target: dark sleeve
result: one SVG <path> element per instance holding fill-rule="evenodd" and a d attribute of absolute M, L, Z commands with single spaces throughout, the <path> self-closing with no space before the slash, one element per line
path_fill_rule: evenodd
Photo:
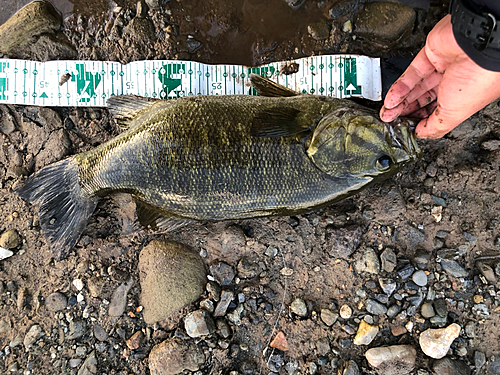
<path fill-rule="evenodd" d="M 458 44 L 471 59 L 480 66 L 485 69 L 493 71 L 500 71 L 500 37 L 492 41 L 488 48 L 482 51 L 478 50 L 474 45 L 473 40 L 458 32 L 454 23 L 454 16 L 452 13 L 452 22 L 454 25 L 453 30 L 455 38 Z M 500 24 L 500 1 L 484 0 L 462 0 L 462 3 L 471 10 L 484 14 L 491 13 L 496 19 L 498 24 Z M 500 30 L 500 25 L 497 25 L 497 30 Z"/>

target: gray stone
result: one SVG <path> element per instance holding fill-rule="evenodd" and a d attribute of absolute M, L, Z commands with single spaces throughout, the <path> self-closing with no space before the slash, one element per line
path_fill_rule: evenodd
<path fill-rule="evenodd" d="M 230 285 L 233 280 L 235 276 L 234 271 L 231 266 L 223 262 L 218 263 L 210 266 L 210 272 L 219 283 L 220 285 L 225 286 Z"/>
<path fill-rule="evenodd" d="M 360 375 L 361 373 L 359 369 L 359 367 L 355 361 L 351 360 L 350 360 L 345 367 L 343 373 L 343 375 Z"/>
<path fill-rule="evenodd" d="M 500 374 L 500 355 L 496 354 L 494 354 L 491 358 L 490 364 L 489 365 L 489 369 L 492 374 Z"/>
<path fill-rule="evenodd" d="M 413 248 L 420 243 L 424 241 L 426 237 L 424 233 L 421 232 L 416 228 L 411 225 L 406 225 L 406 226 L 397 231 L 397 237 L 398 241 L 410 248 Z"/>
<path fill-rule="evenodd" d="M 433 365 L 433 370 L 436 375 L 470 375 L 471 371 L 469 367 L 463 362 L 458 360 L 453 360 L 447 357 L 439 360 L 435 361 Z"/>
<path fill-rule="evenodd" d="M 266 367 L 270 370 L 276 373 L 278 373 L 282 367 L 284 363 L 283 356 L 280 354 L 274 354 L 270 356 L 266 362 Z"/>
<path fill-rule="evenodd" d="M 407 264 L 402 268 L 397 271 L 402 280 L 405 280 L 409 278 L 413 274 L 415 269 L 411 264 Z"/>
<path fill-rule="evenodd" d="M 86 359 L 80 368 L 78 372 L 78 375 L 92 375 L 97 373 L 97 361 L 95 353 L 95 351 L 92 351 Z"/>
<path fill-rule="evenodd" d="M 442 328 L 442 327 L 446 326 L 447 321 L 447 317 L 442 317 L 438 315 L 436 315 L 430 318 L 430 323 L 435 326 Z"/>
<path fill-rule="evenodd" d="M 55 312 L 63 310 L 67 307 L 67 299 L 65 295 L 59 292 L 55 292 L 47 296 L 45 300 L 45 304 L 46 308 L 50 311 Z"/>
<path fill-rule="evenodd" d="M 67 336 L 66 337 L 67 340 L 72 340 L 77 339 L 83 336 L 86 332 L 86 322 L 82 320 L 72 320 L 69 324 L 69 332 Z"/>
<path fill-rule="evenodd" d="M 484 304 L 475 304 L 472 308 L 472 312 L 478 316 L 480 318 L 485 319 L 489 317 L 490 313 L 487 306 Z"/>
<path fill-rule="evenodd" d="M 326 356 L 331 350 L 331 349 L 328 338 L 324 337 L 326 338 L 322 338 L 316 341 L 316 349 L 318 353 L 318 355 L 322 356 Z"/>
<path fill-rule="evenodd" d="M 419 269 L 425 270 L 430 260 L 430 253 L 421 251 L 415 256 L 414 261 Z"/>
<path fill-rule="evenodd" d="M 171 241 L 161 241 L 153 240 L 140 253 L 138 266 L 140 274 L 141 292 L 141 303 L 144 307 L 144 319 L 146 323 L 152 324 L 167 318 L 187 305 L 197 300 L 204 290 L 207 281 L 206 276 L 205 265 L 199 254 L 179 243 Z"/>
<path fill-rule="evenodd" d="M 130 290 L 134 283 L 133 279 L 131 277 L 127 282 L 119 285 L 114 291 L 109 305 L 108 314 L 112 317 L 117 317 L 121 316 L 124 312 L 126 307 L 128 290 Z"/>
<path fill-rule="evenodd" d="M 416 355 L 416 349 L 409 345 L 397 345 L 393 346 L 383 347 L 369 349 L 364 355 L 371 366 L 377 368 L 378 373 L 386 375 L 400 375 L 409 374 L 413 369 L 415 365 Z"/>
<path fill-rule="evenodd" d="M 425 272 L 421 270 L 417 271 L 412 275 L 412 277 L 413 282 L 419 286 L 426 286 L 427 284 L 427 276 Z"/>
<path fill-rule="evenodd" d="M 220 300 L 215 309 L 214 315 L 215 317 L 224 316 L 230 304 L 234 297 L 234 296 L 233 292 L 229 291 L 222 291 Z"/>
<path fill-rule="evenodd" d="M 463 268 L 457 261 L 453 260 L 442 259 L 441 261 L 441 265 L 443 269 L 444 270 L 450 275 L 454 277 L 460 278 L 461 277 L 466 277 L 469 275 L 468 271 Z"/>
<path fill-rule="evenodd" d="M 376 315 L 382 315 L 387 313 L 387 307 L 376 301 L 372 299 L 368 299 L 366 302 L 366 310 L 370 313 Z"/>
<path fill-rule="evenodd" d="M 301 317 L 305 317 L 307 314 L 307 307 L 304 301 L 300 298 L 296 298 L 291 304 L 290 309 L 293 313 Z"/>
<path fill-rule="evenodd" d="M 421 313 L 424 318 L 431 318 L 436 315 L 435 314 L 434 307 L 433 309 L 432 303 L 428 302 L 427 302 L 423 304 L 421 308 Z"/>
<path fill-rule="evenodd" d="M 490 140 L 483 142 L 480 147 L 488 151 L 495 151 L 499 149 L 500 147 L 500 140 L 492 139 L 494 140 Z"/>
<path fill-rule="evenodd" d="M 355 264 L 355 270 L 359 273 L 366 272 L 374 274 L 378 274 L 380 270 L 380 263 L 377 255 L 372 248 L 366 248 L 362 256 Z"/>
<path fill-rule="evenodd" d="M 415 11 L 410 7 L 406 5 L 396 3 L 376 2 L 366 4 L 364 8 L 356 16 L 354 23 L 356 27 L 356 34 L 370 40 L 392 44 L 397 42 L 411 33 L 416 17 Z"/>
<path fill-rule="evenodd" d="M 193 371 L 197 371 L 205 361 L 205 357 L 202 348 L 189 340 L 182 340 L 178 338 L 171 338 L 153 347 L 149 355 L 148 361 L 150 373 L 152 375 L 173 375 L 181 373 L 186 370 Z"/>
<path fill-rule="evenodd" d="M 24 338 L 23 343 L 25 347 L 26 350 L 30 349 L 33 344 L 41 337 L 44 335 L 43 329 L 38 325 L 36 323 L 35 325 L 31 326 Z"/>
<path fill-rule="evenodd" d="M 213 321 L 210 315 L 206 311 L 202 310 L 197 310 L 187 315 L 184 319 L 184 325 L 187 333 L 190 337 L 194 338 L 211 334 L 215 331 L 215 326 Z"/>
<path fill-rule="evenodd" d="M 238 276 L 243 279 L 248 278 L 253 278 L 253 277 L 257 276 L 260 271 L 259 265 L 253 261 L 246 257 L 242 257 L 237 266 Z"/>
<path fill-rule="evenodd" d="M 441 298 L 439 299 L 434 300 L 434 306 L 436 313 L 440 316 L 444 318 L 447 317 L 448 312 L 446 302 L 444 299 Z"/>
<path fill-rule="evenodd" d="M 321 320 L 328 326 L 332 326 L 337 320 L 339 316 L 339 314 L 330 310 L 331 309 L 321 309 L 320 316 Z"/>
<path fill-rule="evenodd" d="M 382 269 L 387 272 L 392 272 L 395 268 L 397 263 L 397 259 L 396 255 L 392 249 L 388 248 L 386 248 L 382 253 L 380 257 L 381 259 Z"/>
<path fill-rule="evenodd" d="M 475 336 L 475 324 L 473 321 L 469 321 L 465 326 L 465 332 L 467 336 L 467 337 L 472 338 L 476 337 Z"/>
<path fill-rule="evenodd" d="M 398 305 L 393 305 L 389 307 L 387 311 L 387 316 L 389 317 L 393 317 L 397 315 L 401 310 L 401 307 Z"/>
<path fill-rule="evenodd" d="M 10 331 L 12 327 L 11 324 L 10 320 L 7 318 L 3 318 L 5 319 L 0 320 L 0 334 L 5 334 Z"/>
<path fill-rule="evenodd" d="M 476 370 L 479 370 L 486 362 L 486 358 L 485 354 L 479 351 L 475 351 L 474 356 L 474 364 L 476 368 Z"/>
<path fill-rule="evenodd" d="M 102 342 L 108 340 L 109 337 L 106 331 L 100 324 L 96 322 L 94 325 L 94 337 L 98 340 Z"/>

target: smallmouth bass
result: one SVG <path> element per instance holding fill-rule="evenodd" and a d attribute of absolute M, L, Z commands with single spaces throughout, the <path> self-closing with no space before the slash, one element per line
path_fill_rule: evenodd
<path fill-rule="evenodd" d="M 359 192 L 363 188 L 392 175 L 421 155 L 412 130 L 413 122 L 408 119 L 399 119 L 389 124 L 380 121 L 376 112 L 345 99 L 300 94 L 257 75 L 251 75 L 251 82 L 261 96 L 196 96 L 162 100 L 125 95 L 110 98 L 107 103 L 117 122 L 128 129 L 113 139 L 89 151 L 78 154 L 48 166 L 30 176 L 18 193 L 24 199 L 39 206 L 41 229 L 57 260 L 66 257 L 84 230 L 100 197 L 117 192 L 131 193 L 138 203 L 138 216 L 141 224 L 170 229 L 189 221 L 215 221 L 277 215 L 295 215 L 323 207 Z"/>

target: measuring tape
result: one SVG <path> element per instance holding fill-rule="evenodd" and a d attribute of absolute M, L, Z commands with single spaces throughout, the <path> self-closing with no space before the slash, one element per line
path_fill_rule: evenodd
<path fill-rule="evenodd" d="M 259 74 L 301 93 L 333 96 L 339 98 L 354 97 L 363 97 L 372 100 L 381 100 L 382 87 L 379 59 L 356 55 L 325 55 L 274 63 L 253 68 L 236 65 L 212 65 L 189 61 L 173 60 L 138 61 L 123 65 L 117 62 L 79 61 L 56 61 L 40 62 L 11 59 L 0 59 L 0 104 L 16 104 L 46 106 L 73 106 L 104 107 L 108 98 L 115 95 L 128 94 L 165 99 L 193 95 L 205 95 L 256 94 L 250 84 L 249 73 Z"/>

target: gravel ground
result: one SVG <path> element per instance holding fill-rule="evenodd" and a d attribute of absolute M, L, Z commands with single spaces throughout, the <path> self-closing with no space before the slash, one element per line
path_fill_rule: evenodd
<path fill-rule="evenodd" d="M 166 235 L 143 231 L 130 232 L 135 209 L 126 195 L 102 199 L 71 256 L 55 263 L 40 231 L 36 209 L 22 201 L 14 192 L 27 175 L 65 156 L 87 150 L 120 133 L 106 109 L 44 108 L 0 105 L 0 246 L 14 254 L 0 261 L 0 373 L 27 374 L 174 374 L 183 372 L 201 374 L 500 374 L 500 197 L 500 109 L 497 101 L 438 141 L 419 141 L 425 157 L 390 180 L 378 184 L 342 202 L 307 215 L 191 225 Z M 128 2 L 91 8 L 66 14 L 63 21 L 63 31 L 54 30 L 47 39 L 56 48 L 42 51 L 41 36 L 32 36 L 23 51 L 1 51 L 6 56 L 56 59 L 73 54 L 73 58 L 130 61 L 140 59 L 179 58 L 206 62 L 255 64 L 325 53 L 357 52 L 384 57 L 412 57 L 422 46 L 427 32 L 443 14 L 446 4 L 431 2 L 429 9 L 414 9 L 390 3 L 360 6 L 357 1 L 251 1 L 149 1 L 138 5 Z"/>

